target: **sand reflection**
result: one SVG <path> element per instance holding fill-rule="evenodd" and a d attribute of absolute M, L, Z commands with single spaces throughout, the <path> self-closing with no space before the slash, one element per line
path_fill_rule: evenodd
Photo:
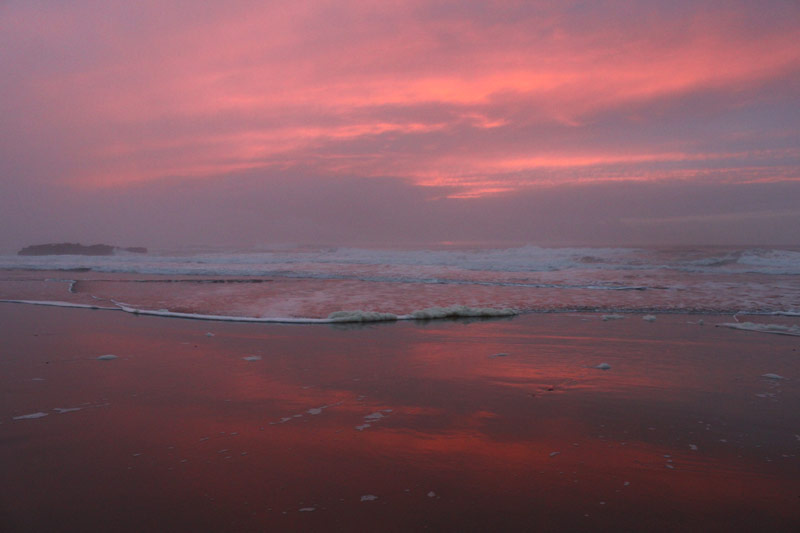
<path fill-rule="evenodd" d="M 794 340 L 688 325 L 685 316 L 667 317 L 654 324 L 631 320 L 607 323 L 594 316 L 534 316 L 499 322 L 392 324 L 356 329 L 194 322 L 88 311 L 0 306 L 8 352 L 3 359 L 2 457 L 7 482 L 1 494 L 9 530 L 92 525 L 127 530 L 156 527 L 253 530 L 280 529 L 414 530 L 424 527 L 461 530 L 510 529 L 647 529 L 757 527 L 787 528 L 797 522 L 799 389 L 792 381 L 777 383 L 760 378 L 766 368 L 800 376 L 797 360 L 790 358 Z M 17 415 L 45 411 L 39 419 L 12 420 Z M 98 362 L 97 355 L 110 353 L 118 359 Z M 592 368 L 607 361 L 611 370 Z M 718 364 L 721 350 L 728 364 Z"/>

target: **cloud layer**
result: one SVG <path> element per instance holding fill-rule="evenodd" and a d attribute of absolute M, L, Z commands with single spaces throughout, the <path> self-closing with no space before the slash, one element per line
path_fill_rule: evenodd
<path fill-rule="evenodd" d="M 189 196 L 198 207 L 216 203 L 226 215 L 209 224 L 216 238 L 187 230 L 174 233 L 176 241 L 259 241 L 259 223 L 281 228 L 262 239 L 360 241 L 364 230 L 344 224 L 356 204 L 375 220 L 368 240 L 415 240 L 392 229 L 387 212 L 441 227 L 463 220 L 448 233 L 459 240 L 502 239 L 508 228 L 487 232 L 496 210 L 505 211 L 522 226 L 584 226 L 586 232 L 532 231 L 512 238 L 594 242 L 622 240 L 675 241 L 677 228 L 688 221 L 719 228 L 694 240 L 737 242 L 743 228 L 756 226 L 776 242 L 792 237 L 785 224 L 798 223 L 797 213 L 784 205 L 787 190 L 796 194 L 800 171 L 800 7 L 794 2 L 624 2 L 316 1 L 277 3 L 242 1 L 199 5 L 195 2 L 7 2 L 0 5 L 0 90 L 0 169 L 3 215 L 2 246 L 36 238 L 49 240 L 65 229 L 51 215 L 75 221 L 74 240 L 98 222 L 85 214 L 113 202 L 121 211 L 153 213 L 148 220 L 201 225 L 207 213 L 185 203 Z M 259 198 L 264 206 L 283 194 L 296 199 L 294 209 L 285 214 L 282 203 L 269 215 L 247 201 Z M 556 209 L 542 221 L 519 204 L 546 205 L 556 197 L 572 215 Z M 620 227 L 600 235 L 582 204 Z M 676 192 L 670 207 L 645 198 L 662 189 Z M 119 218 L 110 217 L 107 230 L 137 237 Z M 641 209 L 612 199 L 643 194 Z M 747 205 L 747 196 L 757 189 L 759 206 Z M 155 230 L 141 223 L 139 241 Z"/>

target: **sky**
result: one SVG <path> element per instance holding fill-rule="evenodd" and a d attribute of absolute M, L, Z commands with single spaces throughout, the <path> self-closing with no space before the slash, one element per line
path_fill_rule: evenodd
<path fill-rule="evenodd" d="M 338 0 L 248 1 L 0 0 L 0 250 L 11 250 L 28 244 L 63 241 L 165 247 L 183 244 L 254 245 L 277 243 L 370 245 L 479 242 L 553 245 L 800 244 L 800 1 L 518 1 Z"/>

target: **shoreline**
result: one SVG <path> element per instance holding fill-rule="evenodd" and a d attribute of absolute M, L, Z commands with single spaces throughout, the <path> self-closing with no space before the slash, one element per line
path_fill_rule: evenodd
<path fill-rule="evenodd" d="M 556 277 L 547 281 L 538 278 L 555 276 L 551 273 L 529 273 L 525 279 L 487 282 L 485 272 L 474 279 L 455 280 L 393 274 L 388 276 L 351 274 L 343 277 L 307 274 L 266 276 L 180 275 L 143 275 L 128 273 L 37 271 L 6 271 L 0 280 L 0 299 L 7 302 L 54 302 L 75 303 L 90 307 L 127 307 L 140 313 L 180 315 L 184 318 L 224 320 L 294 322 L 304 318 L 309 322 L 323 321 L 335 314 L 354 313 L 347 321 L 408 319 L 408 315 L 424 314 L 432 308 L 445 309 L 463 305 L 473 309 L 511 314 L 509 310 L 519 313 L 537 313 L 591 312 L 637 314 L 743 314 L 771 316 L 800 316 L 792 291 L 784 291 L 781 284 L 794 280 L 780 276 L 750 277 L 743 275 L 718 277 L 708 274 L 692 274 L 686 279 L 673 272 L 670 280 L 660 284 L 651 279 L 648 286 L 628 286 L 632 281 L 622 278 L 589 281 L 577 284 Z"/>
<path fill-rule="evenodd" d="M 142 309 L 115 302 L 113 307 L 62 301 L 7 299 L 0 299 L 0 304 L 13 304 L 108 311 L 119 311 L 136 315 L 218 322 L 232 322 L 274 324 L 345 324 L 411 321 L 425 322 L 430 321 L 456 321 L 463 320 L 486 321 L 508 319 L 525 315 L 563 315 L 576 314 L 599 315 L 605 320 L 615 319 L 614 315 L 630 316 L 659 314 L 668 316 L 673 315 L 698 316 L 729 316 L 738 321 L 737 316 L 762 317 L 784 317 L 788 319 L 800 316 L 800 312 L 792 311 L 733 311 L 669 310 L 653 308 L 631 309 L 603 308 L 574 308 L 543 310 L 523 310 L 492 308 L 474 308 L 458 305 L 446 307 L 434 307 L 413 312 L 409 314 L 398 314 L 376 311 L 350 310 L 336 311 L 326 318 L 306 317 L 259 317 L 187 313 L 165 310 Z"/>

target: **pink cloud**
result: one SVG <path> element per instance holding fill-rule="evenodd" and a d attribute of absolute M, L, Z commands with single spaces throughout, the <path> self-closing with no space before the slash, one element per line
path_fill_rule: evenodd
<path fill-rule="evenodd" d="M 275 180 L 314 175 L 316 184 L 352 178 L 393 179 L 436 190 L 436 198 L 506 197 L 539 188 L 592 183 L 660 181 L 707 183 L 775 183 L 799 179 L 800 155 L 796 148 L 800 77 L 799 7 L 791 3 L 701 2 L 581 3 L 561 2 L 322 1 L 270 2 L 240 1 L 200 6 L 193 2 L 149 2 L 5 3 L 0 9 L 0 66 L 4 70 L 0 153 L 11 180 L 59 183 L 85 190 L 130 188 L 145 182 L 262 174 Z"/>

